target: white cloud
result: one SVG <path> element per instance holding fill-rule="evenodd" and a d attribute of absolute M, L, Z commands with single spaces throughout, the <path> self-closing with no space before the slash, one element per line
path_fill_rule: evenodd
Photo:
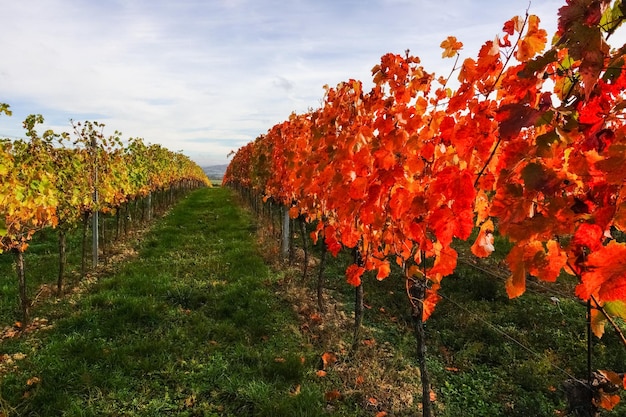
<path fill-rule="evenodd" d="M 34 0 L 26 2 L 6 2 L 0 17 L 3 34 L 0 38 L 0 102 L 9 102 L 15 114 L 13 118 L 0 117 L 0 135 L 23 136 L 21 122 L 28 113 L 42 113 L 53 129 L 70 131 L 68 120 L 97 120 L 106 123 L 108 132 L 121 131 L 125 137 L 143 137 L 147 142 L 160 144 L 174 151 L 181 150 L 201 164 L 227 162 L 226 154 L 267 131 L 272 125 L 286 119 L 292 111 L 302 112 L 319 106 L 325 84 L 333 85 L 350 77 L 367 82 L 371 79 L 370 70 L 385 52 L 403 53 L 407 49 L 421 57 L 427 70 L 447 73 L 452 62 L 440 60 L 439 43 L 448 35 L 456 36 L 465 43 L 464 55 L 475 56 L 480 44 L 499 33 L 504 21 L 517 14 L 524 14 L 528 6 L 528 0 L 437 0 L 167 0 Z M 556 11 L 565 1 L 536 0 L 530 11 L 539 14 L 552 34 L 556 24 Z"/>

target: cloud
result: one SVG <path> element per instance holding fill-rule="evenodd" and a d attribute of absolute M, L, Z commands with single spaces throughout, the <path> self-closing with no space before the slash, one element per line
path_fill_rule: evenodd
<path fill-rule="evenodd" d="M 466 45 L 463 51 L 466 56 L 475 56 L 480 44 L 500 33 L 503 22 L 516 14 L 524 14 L 528 6 L 527 0 L 484 0 L 254 0 L 106 0 L 99 2 L 84 0 L 35 0 L 27 2 L 12 1 L 4 5 L 0 21 L 3 28 L 0 46 L 4 59 L 0 61 L 0 102 L 8 102 L 14 111 L 14 118 L 0 117 L 0 136 L 23 136 L 21 121 L 28 113 L 42 113 L 47 121 L 47 126 L 59 131 L 70 131 L 68 120 L 96 120 L 106 123 L 109 134 L 118 129 L 126 137 L 142 137 L 148 142 L 161 144 L 171 150 L 181 150 L 201 164 L 227 162 L 226 154 L 267 131 L 271 126 L 284 120 L 294 111 L 301 112 L 320 106 L 324 84 L 333 85 L 351 78 L 362 80 L 366 85 L 371 79 L 371 69 L 385 52 L 403 53 L 407 49 L 421 57 L 426 70 L 448 74 L 452 62 L 440 60 L 439 42 L 449 35 L 457 36 Z M 537 12 L 554 31 L 557 10 L 565 1 L 547 0 L 531 4 L 531 12 Z"/>

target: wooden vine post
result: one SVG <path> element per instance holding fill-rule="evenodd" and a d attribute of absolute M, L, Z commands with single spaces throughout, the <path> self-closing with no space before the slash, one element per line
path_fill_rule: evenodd
<path fill-rule="evenodd" d="M 289 210 L 286 206 L 282 206 L 282 224 L 281 247 L 281 255 L 282 259 L 286 260 L 289 256 L 290 242 L 290 235 L 291 237 L 290 228 L 290 221 Z"/>
<path fill-rule="evenodd" d="M 99 216 L 98 215 L 98 164 L 98 145 L 96 136 L 93 136 L 91 142 L 91 150 L 93 154 L 93 206 L 94 208 L 92 214 L 92 267 L 97 267 L 98 261 L 99 240 L 98 225 Z"/>

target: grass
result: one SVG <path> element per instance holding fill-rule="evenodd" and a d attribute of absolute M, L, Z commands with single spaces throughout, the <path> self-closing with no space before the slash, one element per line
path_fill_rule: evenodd
<path fill-rule="evenodd" d="M 18 353 L 14 368 L 0 377 L 0 416 L 243 416 L 247 415 L 304 416 L 324 415 L 324 387 L 316 383 L 314 373 L 318 355 L 294 329 L 298 329 L 297 316 L 274 292 L 276 279 L 260 256 L 255 241 L 255 228 L 250 217 L 234 205 L 230 190 L 216 188 L 196 191 L 176 207 L 138 243 L 136 257 L 118 265 L 114 271 L 100 278 L 80 297 L 66 297 L 41 303 L 34 315 L 47 318 L 52 328 L 2 340 L 0 354 L 12 359 Z M 3 308 L 4 324 L 12 323 L 11 309 Z"/>
<path fill-rule="evenodd" d="M 501 258 L 494 258 L 478 264 L 460 262 L 454 275 L 444 278 L 440 292 L 443 297 L 432 316 L 426 323 L 428 343 L 428 363 L 434 392 L 436 416 L 546 416 L 563 415 L 566 406 L 563 382 L 571 378 L 585 379 L 587 373 L 586 307 L 572 296 L 574 283 L 564 276 L 555 284 L 541 283 L 529 279 L 527 292 L 519 298 L 509 299 L 504 288 L 505 273 L 499 265 Z M 399 270 L 385 280 L 377 283 L 373 275 L 364 280 L 366 310 L 364 322 L 368 332 L 380 342 L 393 345 L 398 355 L 415 359 L 415 343 L 412 332 L 408 304 Z M 593 338 L 592 368 L 625 372 L 626 350 L 613 330 L 609 327 L 602 339 Z M 351 259 L 345 254 L 328 262 L 329 287 L 336 297 L 351 306 L 353 294 L 345 285 L 344 271 Z M 622 390 L 622 401 L 612 412 L 602 411 L 600 415 L 626 415 L 626 396 Z M 500 241 L 498 253 L 506 253 L 506 242 Z M 463 244 L 459 244 L 459 252 L 467 251 Z M 622 332 L 626 327 L 620 320 Z"/>
<path fill-rule="evenodd" d="M 195 191 L 135 243 L 136 256 L 110 267 L 82 293 L 39 302 L 33 315 L 47 319 L 50 328 L 20 334 L 0 341 L 0 416 L 374 416 L 383 411 L 396 417 L 420 415 L 421 388 L 408 304 L 399 270 L 380 283 L 370 276 L 364 279 L 366 313 L 359 351 L 351 352 L 354 290 L 345 283 L 344 270 L 351 260 L 348 250 L 328 259 L 326 296 L 327 314 L 317 312 L 313 276 L 301 282 L 298 257 L 292 267 L 276 261 L 276 240 L 264 222 L 257 224 L 229 190 L 218 187 Z M 585 309 L 570 295 L 572 283 L 564 279 L 553 285 L 529 281 L 527 294 L 511 301 L 506 295 L 497 257 L 484 264 L 460 263 L 455 275 L 443 279 L 443 298 L 427 325 L 429 366 L 436 417 L 476 416 L 554 416 L 566 409 L 562 383 L 571 376 L 582 379 L 586 373 Z M 42 236 L 29 253 L 33 292 L 43 283 L 54 281 L 52 233 Z M 594 341 L 593 368 L 624 371 L 626 351 L 609 328 L 603 339 Z M 0 257 L 2 301 L 14 289 L 10 258 Z M 0 305 L 0 324 L 10 325 L 17 315 L 17 302 Z M 626 397 L 613 413 L 602 412 L 602 416 L 626 415 Z M 506 242 L 498 241 L 497 253 L 506 253 Z"/>

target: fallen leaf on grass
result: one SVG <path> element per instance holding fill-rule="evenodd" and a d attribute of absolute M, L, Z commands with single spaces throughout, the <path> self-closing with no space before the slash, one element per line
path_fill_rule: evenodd
<path fill-rule="evenodd" d="M 331 390 L 333 391 L 326 392 L 325 395 L 325 399 L 328 403 L 329 402 L 335 401 L 341 398 L 341 393 L 337 390 Z"/>
<path fill-rule="evenodd" d="M 195 403 L 196 403 L 196 399 L 195 395 L 191 395 L 185 399 L 185 406 L 186 408 L 190 408 L 194 407 Z"/>
<path fill-rule="evenodd" d="M 334 353 L 330 352 L 326 352 L 321 356 L 323 363 L 323 369 L 325 369 L 330 365 L 332 365 L 337 362 L 337 357 Z"/>
<path fill-rule="evenodd" d="M 36 377 L 29 378 L 26 383 L 29 387 L 30 386 L 37 384 L 41 381 L 40 378 L 35 376 Z"/>
<path fill-rule="evenodd" d="M 301 386 L 302 385 L 298 384 L 290 390 L 289 394 L 293 396 L 299 395 L 301 391 Z"/>
<path fill-rule="evenodd" d="M 318 370 L 316 373 L 317 376 L 320 377 L 325 377 L 327 374 L 327 372 L 323 370 Z"/>
<path fill-rule="evenodd" d="M 317 313 L 314 313 L 310 315 L 310 320 L 314 323 L 318 323 L 322 322 L 322 317 L 321 315 Z"/>

